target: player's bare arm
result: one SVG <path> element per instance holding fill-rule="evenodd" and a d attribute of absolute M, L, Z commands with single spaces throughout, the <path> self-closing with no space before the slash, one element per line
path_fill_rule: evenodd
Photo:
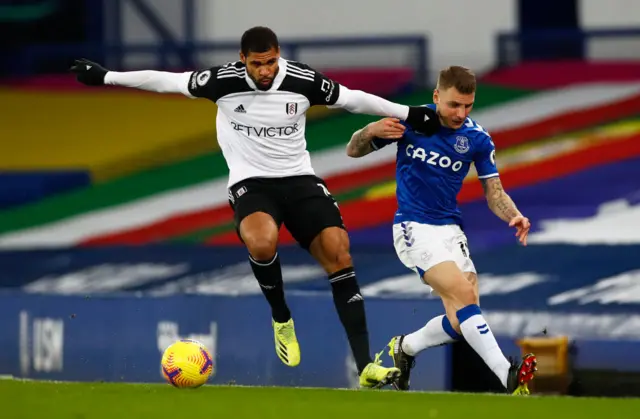
<path fill-rule="evenodd" d="M 482 182 L 487 202 L 490 209 L 500 218 L 504 221 L 507 222 L 521 214 L 512 200 L 506 192 L 503 187 L 499 177 L 495 176 L 487 179 L 483 179 Z"/>
<path fill-rule="evenodd" d="M 368 125 L 353 133 L 351 138 L 347 145 L 347 156 L 355 158 L 362 157 L 374 151 L 371 142 L 374 139 L 370 132 L 369 125 Z"/>
<path fill-rule="evenodd" d="M 523 216 L 503 187 L 498 176 L 486 179 L 482 179 L 482 183 L 488 205 L 494 214 L 509 224 L 510 227 L 515 227 L 517 231 L 515 235 L 523 245 L 526 245 L 528 233 L 530 229 L 530 222 L 528 218 Z"/>
<path fill-rule="evenodd" d="M 405 128 L 397 118 L 385 118 L 373 123 L 371 123 L 357 131 L 352 135 L 351 139 L 347 145 L 347 155 L 355 158 L 362 157 L 376 150 L 375 149 L 372 142 L 374 138 L 379 138 L 389 140 L 399 140 L 404 134 Z"/>

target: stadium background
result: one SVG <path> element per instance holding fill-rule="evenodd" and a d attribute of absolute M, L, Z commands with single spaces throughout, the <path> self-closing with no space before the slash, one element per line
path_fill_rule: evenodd
<path fill-rule="evenodd" d="M 303 364 L 295 371 L 282 366 L 274 355 L 268 312 L 232 227 L 232 216 L 226 202 L 226 167 L 215 142 L 214 104 L 116 88 L 99 90 L 80 87 L 66 71 L 73 58 L 88 57 L 115 69 L 160 69 L 179 71 L 236 60 L 239 35 L 251 25 L 269 25 L 281 36 L 284 57 L 302 60 L 344 84 L 411 105 L 428 103 L 437 69 L 450 64 L 468 65 L 480 75 L 475 117 L 492 134 L 504 185 L 533 225 L 529 247 L 517 247 L 512 232 L 485 207 L 480 184 L 471 172 L 460 197 L 474 259 L 480 272 L 481 303 L 506 353 L 517 356 L 519 338 L 567 336 L 569 342 L 567 374 L 540 384 L 538 389 L 578 395 L 640 395 L 640 260 L 640 21 L 640 4 L 625 0 L 521 1 L 504 0 L 431 2 L 405 0 L 392 14 L 385 2 L 296 1 L 273 0 L 264 8 L 249 0 L 231 2 L 198 0 L 35 1 L 0 1 L 1 70 L 0 89 L 0 296 L 0 374 L 27 378 L 93 381 L 160 381 L 158 362 L 162 350 L 177 336 L 201 338 L 215 354 L 215 383 L 354 387 L 356 379 L 323 273 L 283 230 L 281 252 L 286 286 L 302 342 Z M 392 334 L 414 330 L 442 309 L 397 260 L 391 244 L 391 221 L 395 206 L 392 149 L 356 161 L 345 156 L 344 147 L 352 131 L 375 118 L 316 108 L 309 112 L 307 134 L 314 165 L 340 203 L 352 242 L 356 267 L 367 303 L 373 348 L 381 348 Z M 497 387 L 464 342 L 453 347 L 432 349 L 419 359 L 414 385 L 415 389 L 486 391 Z M 542 357 L 540 365 L 556 365 L 556 360 Z"/>

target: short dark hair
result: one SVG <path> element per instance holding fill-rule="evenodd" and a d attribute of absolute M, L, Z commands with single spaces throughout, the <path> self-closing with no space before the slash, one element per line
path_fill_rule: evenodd
<path fill-rule="evenodd" d="M 454 87 L 462 94 L 471 94 L 476 92 L 476 76 L 470 69 L 460 66 L 451 66 L 441 70 L 439 74 L 438 83 L 438 89 L 445 90 Z"/>
<path fill-rule="evenodd" d="M 241 52 L 246 56 L 251 52 L 263 53 L 268 51 L 273 48 L 279 49 L 279 44 L 277 36 L 274 31 L 267 27 L 257 26 L 245 31 L 241 39 Z"/>

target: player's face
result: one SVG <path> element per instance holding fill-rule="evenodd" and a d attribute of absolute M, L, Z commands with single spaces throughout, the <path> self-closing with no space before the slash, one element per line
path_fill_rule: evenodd
<path fill-rule="evenodd" d="M 255 52 L 250 52 L 245 56 L 241 51 L 240 55 L 241 61 L 245 64 L 248 75 L 254 82 L 259 90 L 266 90 L 270 89 L 274 79 L 279 70 L 278 61 L 280 54 L 279 48 L 273 48 L 271 50 L 259 53 Z"/>
<path fill-rule="evenodd" d="M 437 107 L 437 111 L 440 117 L 442 124 L 453 129 L 457 129 L 461 127 L 472 110 L 475 98 L 475 93 L 467 94 L 461 94 L 454 86 L 445 90 L 436 89 L 433 96 L 433 100 Z"/>

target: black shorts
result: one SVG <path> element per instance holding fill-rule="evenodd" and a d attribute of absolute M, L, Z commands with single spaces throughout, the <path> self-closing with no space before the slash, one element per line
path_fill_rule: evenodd
<path fill-rule="evenodd" d="M 324 181 L 314 175 L 304 175 L 279 178 L 250 178 L 237 183 L 229 189 L 229 202 L 234 212 L 234 217 L 237 233 L 240 238 L 239 230 L 240 222 L 247 216 L 256 212 L 264 212 L 272 216 L 279 228 L 283 223 L 300 246 L 308 250 L 313 239 L 324 229 L 330 227 L 338 227 L 345 229 L 340 211 L 336 202 L 329 192 Z"/>

